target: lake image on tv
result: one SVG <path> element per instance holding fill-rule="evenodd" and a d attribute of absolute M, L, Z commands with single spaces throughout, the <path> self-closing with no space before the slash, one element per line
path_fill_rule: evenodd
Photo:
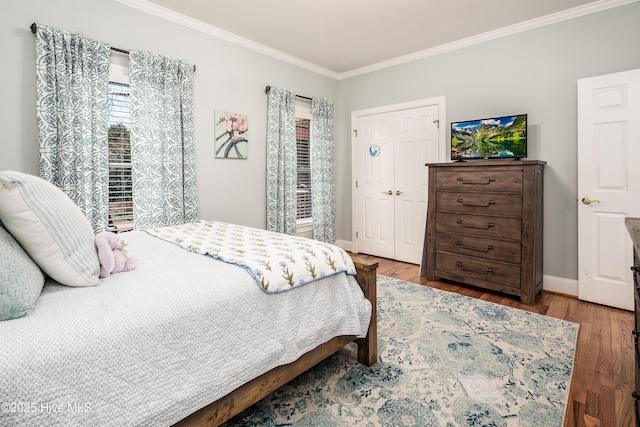
<path fill-rule="evenodd" d="M 527 128 L 526 115 L 513 116 L 482 120 L 477 120 L 452 124 L 451 135 L 451 141 L 452 159 L 461 158 L 519 157 L 526 157 L 526 134 Z"/>

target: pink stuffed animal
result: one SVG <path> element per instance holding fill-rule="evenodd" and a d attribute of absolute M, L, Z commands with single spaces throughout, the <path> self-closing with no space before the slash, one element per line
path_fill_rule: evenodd
<path fill-rule="evenodd" d="M 105 231 L 99 233 L 94 237 L 100 263 L 100 277 L 105 278 L 113 274 L 125 271 L 130 271 L 136 268 L 137 259 L 134 255 L 130 255 L 124 248 L 127 244 L 115 233 Z"/>

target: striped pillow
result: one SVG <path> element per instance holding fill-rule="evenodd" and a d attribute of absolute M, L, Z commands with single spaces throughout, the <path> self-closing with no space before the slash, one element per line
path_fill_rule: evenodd
<path fill-rule="evenodd" d="M 44 277 L 41 271 L 6 229 L 0 223 L 0 320 L 7 320 L 22 317 L 28 314 L 32 311 L 44 285 Z"/>
<path fill-rule="evenodd" d="M 49 276 L 63 285 L 72 286 L 93 286 L 99 284 L 99 262 L 92 228 L 78 206 L 61 190 L 52 184 L 36 176 L 12 171 L 1 171 L 0 176 L 0 219 L 7 229 L 42 270 Z"/>

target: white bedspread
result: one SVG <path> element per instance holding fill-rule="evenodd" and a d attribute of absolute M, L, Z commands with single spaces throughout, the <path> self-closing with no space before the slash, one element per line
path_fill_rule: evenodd
<path fill-rule="evenodd" d="M 277 366 L 291 362 L 318 345 L 338 335 L 365 336 L 371 308 L 353 277 L 341 274 L 280 294 L 269 294 L 260 290 L 245 269 L 192 253 L 141 232 L 123 234 L 129 251 L 139 257 L 136 271 L 112 275 L 94 288 L 71 288 L 48 282 L 32 315 L 0 324 L 0 426 L 160 426 L 172 424 L 257 376 Z"/>

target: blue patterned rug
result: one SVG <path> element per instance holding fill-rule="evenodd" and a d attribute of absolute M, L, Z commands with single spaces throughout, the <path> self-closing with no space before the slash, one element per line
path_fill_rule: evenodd
<path fill-rule="evenodd" d="M 228 422 L 226 426 L 448 426 L 525 426 L 562 427 L 572 373 L 578 328 L 577 324 L 378 275 L 378 292 L 379 363 L 370 368 L 357 364 L 354 344 L 348 346 Z"/>

